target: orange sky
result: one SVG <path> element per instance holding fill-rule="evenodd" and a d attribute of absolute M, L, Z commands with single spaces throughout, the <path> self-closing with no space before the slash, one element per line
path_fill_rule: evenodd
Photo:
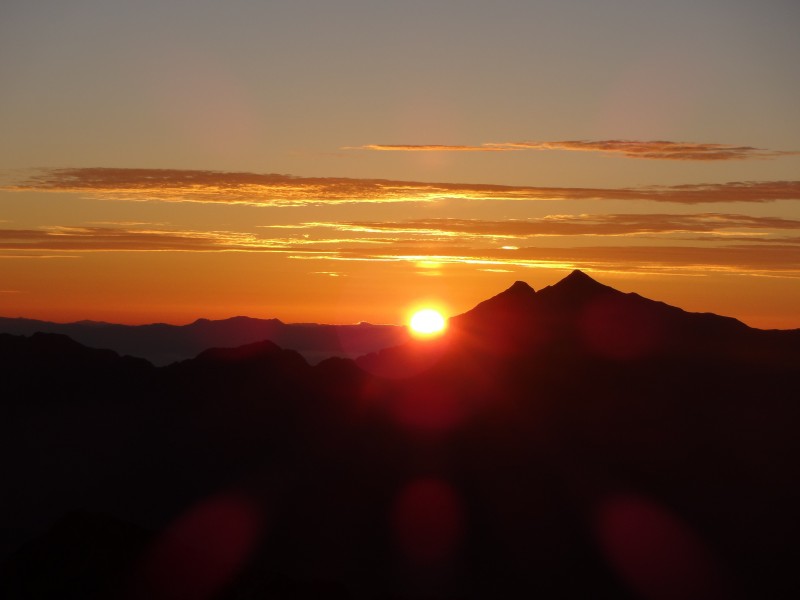
<path fill-rule="evenodd" d="M 780 0 L 746 6 L 711 0 L 497 3 L 415 2 L 386 6 L 359 0 L 274 4 L 235 0 L 224 5 L 199 0 L 189 11 L 181 2 L 104 3 L 87 0 L 70 7 L 48 0 L 38 3 L 11 2 L 0 22 L 0 132 L 0 314 L 63 321 L 90 319 L 130 323 L 184 322 L 244 314 L 293 322 L 402 322 L 411 307 L 429 301 L 457 314 L 521 279 L 540 289 L 579 267 L 604 283 L 692 310 L 722 313 L 759 327 L 800 328 L 800 117 L 797 110 L 800 7 Z"/>
<path fill-rule="evenodd" d="M 800 219 L 775 215 L 773 207 L 796 203 L 797 183 L 590 190 L 457 185 L 431 186 L 418 183 L 293 179 L 290 190 L 282 182 L 275 193 L 270 176 L 142 170 L 101 171 L 77 169 L 24 180 L 5 192 L 6 209 L 18 226 L 0 229 L 4 288 L 0 297 L 1 314 L 63 321 L 87 319 L 134 323 L 161 321 L 183 323 L 199 317 L 220 318 L 241 314 L 295 321 L 350 322 L 402 322 L 411 306 L 434 302 L 453 315 L 521 279 L 538 288 L 551 284 L 576 267 L 587 271 L 605 283 L 694 310 L 732 315 L 758 327 L 796 328 L 800 269 Z"/>

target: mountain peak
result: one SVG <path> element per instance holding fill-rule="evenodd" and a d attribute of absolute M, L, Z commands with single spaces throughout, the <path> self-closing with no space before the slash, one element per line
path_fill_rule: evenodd
<path fill-rule="evenodd" d="M 585 273 L 578 269 L 574 269 L 564 280 L 581 280 L 585 281 L 587 280 L 596 281 Z"/>
<path fill-rule="evenodd" d="M 581 294 L 602 291 L 608 291 L 614 289 L 600 283 L 582 271 L 577 269 L 572 271 L 569 275 L 551 287 L 553 289 L 562 289 Z"/>
<path fill-rule="evenodd" d="M 508 293 L 523 294 L 528 294 L 535 293 L 535 291 L 530 285 L 523 281 L 518 280 L 510 287 L 504 292 Z"/>
<path fill-rule="evenodd" d="M 577 306 L 597 296 L 612 293 L 621 293 L 611 287 L 600 283 L 585 273 L 579 270 L 575 270 L 566 277 L 555 284 L 547 287 L 539 292 L 542 301 L 563 306 Z"/>
<path fill-rule="evenodd" d="M 536 291 L 530 285 L 523 281 L 517 281 L 508 288 L 487 301 L 485 301 L 496 305 L 499 303 L 511 304 L 518 305 L 516 304 L 526 305 L 536 295 Z"/>
<path fill-rule="evenodd" d="M 493 319 L 500 318 L 510 320 L 514 318 L 521 318 L 530 311 L 537 293 L 530 285 L 522 281 L 516 281 L 513 285 L 495 296 L 480 303 L 468 312 L 451 319 L 451 323 L 457 324 L 462 321 L 473 321 L 477 319 Z"/>

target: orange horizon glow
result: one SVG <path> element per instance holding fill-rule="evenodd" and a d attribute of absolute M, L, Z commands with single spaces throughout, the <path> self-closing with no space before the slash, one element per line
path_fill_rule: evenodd
<path fill-rule="evenodd" d="M 182 323 L 243 315 L 287 322 L 407 324 L 409 306 L 436 298 L 444 315 L 458 315 L 522 279 L 539 291 L 578 268 L 606 285 L 694 312 L 714 312 L 759 328 L 800 329 L 800 147 L 798 143 L 796 3 L 782 2 L 765 12 L 758 3 L 739 3 L 721 15 L 688 2 L 642 11 L 585 2 L 579 17 L 568 3 L 551 3 L 543 20 L 539 3 L 511 2 L 503 9 L 476 2 L 453 25 L 452 12 L 436 4 L 381 3 L 346 15 L 336 3 L 259 3 L 234 1 L 223 9 L 185 12 L 178 3 L 136 3 L 98 16 L 89 3 L 78 3 L 64 22 L 38 3 L 20 3 L 0 21 L 0 68 L 6 93 L 0 95 L 0 316 L 63 322 L 90 320 L 125 324 Z M 568 31 L 574 52 L 541 52 L 562 44 Z"/>
<path fill-rule="evenodd" d="M 622 267 L 607 271 L 592 269 L 580 263 L 548 268 L 459 264 L 419 265 L 415 263 L 384 263 L 354 262 L 350 268 L 337 267 L 337 276 L 317 265 L 307 270 L 293 270 L 285 260 L 265 262 L 262 256 L 221 253 L 94 253 L 81 258 L 0 260 L 5 280 L 0 291 L 0 316 L 29 318 L 62 323 L 89 320 L 135 325 L 155 323 L 186 324 L 201 318 L 216 320 L 240 316 L 268 319 L 276 318 L 286 323 L 312 322 L 334 324 L 406 324 L 414 311 L 430 306 L 447 315 L 461 314 L 522 279 L 538 290 L 555 283 L 578 267 L 600 282 L 624 292 L 631 292 L 693 312 L 709 312 L 737 318 L 749 326 L 764 329 L 800 329 L 797 278 L 747 275 L 728 272 L 626 272 Z M 278 280 L 263 273 L 282 268 L 283 276 Z"/>

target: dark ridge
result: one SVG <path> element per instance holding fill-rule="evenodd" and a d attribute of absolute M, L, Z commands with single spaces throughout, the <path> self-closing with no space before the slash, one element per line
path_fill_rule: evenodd
<path fill-rule="evenodd" d="M 231 348 L 211 348 L 200 353 L 194 360 L 200 362 L 221 362 L 226 363 L 244 361 L 250 361 L 264 359 L 275 356 L 285 352 L 277 345 L 269 341 L 262 341 Z"/>
<path fill-rule="evenodd" d="M 28 337 L 0 333 L 0 372 L 3 382 L 3 400 L 7 398 L 34 401 L 80 400 L 97 395 L 102 390 L 113 392 L 117 400 L 135 393 L 148 382 L 156 369 L 145 360 L 128 356 L 120 356 L 112 350 L 89 348 L 64 335 L 38 332 Z"/>

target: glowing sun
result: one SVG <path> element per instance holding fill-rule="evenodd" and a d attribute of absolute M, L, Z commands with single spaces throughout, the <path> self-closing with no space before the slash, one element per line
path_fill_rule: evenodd
<path fill-rule="evenodd" d="M 431 336 L 439 334 L 446 328 L 446 320 L 439 312 L 433 309 L 423 309 L 414 313 L 411 317 L 409 322 L 409 326 L 413 334 L 420 336 Z"/>

